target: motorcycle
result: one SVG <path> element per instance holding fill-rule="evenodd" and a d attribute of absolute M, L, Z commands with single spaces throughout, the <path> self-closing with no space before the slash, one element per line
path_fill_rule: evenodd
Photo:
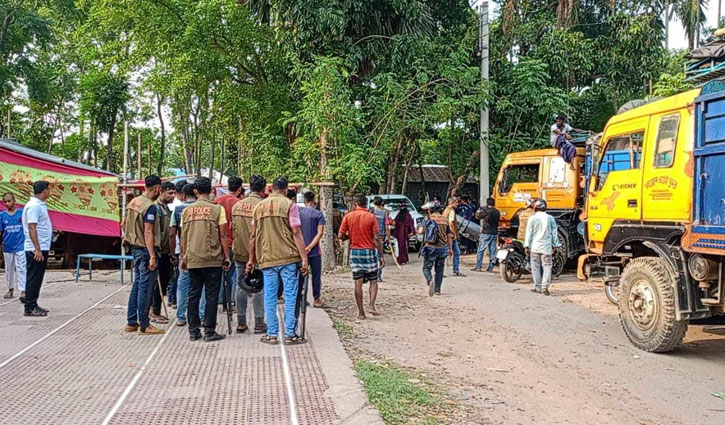
<path fill-rule="evenodd" d="M 500 276 L 508 283 L 514 283 L 519 280 L 524 273 L 531 273 L 530 257 L 527 255 L 522 242 L 516 239 L 505 237 L 499 237 L 499 246 L 496 257 L 499 263 Z M 552 257 L 552 273 L 553 277 L 558 277 L 563 271 L 566 260 L 561 252 L 557 250 Z"/>

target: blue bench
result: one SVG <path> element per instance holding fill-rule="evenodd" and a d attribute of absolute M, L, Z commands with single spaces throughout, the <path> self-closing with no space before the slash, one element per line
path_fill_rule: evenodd
<path fill-rule="evenodd" d="M 122 285 L 124 282 L 124 275 L 125 265 L 126 261 L 133 261 L 133 256 L 121 255 L 97 254 L 90 253 L 88 254 L 81 254 L 77 256 L 76 278 L 76 282 L 78 282 L 80 275 L 80 268 L 82 259 L 88 259 L 89 267 L 89 279 L 92 280 L 92 262 L 94 259 L 107 260 L 114 260 L 121 261 L 121 267 L 120 265 L 121 275 L 120 280 Z M 133 282 L 133 275 L 132 280 Z"/>

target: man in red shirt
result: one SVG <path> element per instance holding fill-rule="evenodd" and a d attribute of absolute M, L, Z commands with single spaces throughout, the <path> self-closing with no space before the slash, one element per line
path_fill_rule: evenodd
<path fill-rule="evenodd" d="M 344 216 L 339 232 L 339 238 L 343 240 L 350 239 L 350 263 L 355 284 L 355 297 L 359 312 L 359 319 L 365 319 L 366 317 L 363 306 L 363 283 L 370 282 L 370 310 L 373 317 L 378 315 L 375 305 L 378 289 L 378 270 L 384 268 L 385 264 L 383 256 L 383 250 L 378 229 L 378 224 L 376 218 L 367 208 L 367 197 L 358 193 L 354 199 L 355 209 Z"/>
<path fill-rule="evenodd" d="M 213 202 L 224 207 L 228 224 L 232 222 L 232 212 L 233 206 L 243 198 L 243 182 L 241 178 L 237 177 L 230 177 L 228 180 L 228 186 L 229 194 L 216 197 Z M 230 271 L 224 274 L 227 291 L 222 290 L 220 300 L 223 304 L 223 308 L 226 312 L 227 301 L 224 293 L 229 293 L 231 300 L 235 299 L 230 290 L 237 286 L 232 283 L 236 281 L 236 268 L 232 267 Z M 233 237 L 232 226 L 230 225 L 227 232 L 227 241 L 230 248 L 229 259 L 234 257 L 230 249 L 233 245 Z"/>

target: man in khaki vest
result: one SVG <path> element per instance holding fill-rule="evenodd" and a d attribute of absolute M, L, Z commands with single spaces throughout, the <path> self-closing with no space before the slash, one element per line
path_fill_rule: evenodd
<path fill-rule="evenodd" d="M 245 268 L 249 258 L 250 229 L 255 207 L 263 200 L 262 193 L 266 186 L 266 179 L 259 175 L 252 175 L 249 182 L 251 193 L 245 198 L 233 205 L 232 212 L 233 252 L 237 274 L 238 281 L 245 279 Z M 251 294 L 238 285 L 236 295 L 237 316 L 238 322 L 237 333 L 244 333 L 248 329 L 246 316 L 248 300 L 251 297 L 254 313 L 255 323 L 254 334 L 266 333 L 266 326 L 264 320 L 264 298 L 262 292 Z"/>
<path fill-rule="evenodd" d="M 247 274 L 253 271 L 256 263 L 262 271 L 264 278 L 264 303 L 268 325 L 267 334 L 260 340 L 264 343 L 277 344 L 279 324 L 276 314 L 277 300 L 277 290 L 280 284 L 283 284 L 285 306 L 284 310 L 285 344 L 297 344 L 306 342 L 297 336 L 296 331 L 297 322 L 295 312 L 299 278 L 299 274 L 307 274 L 308 260 L 301 229 L 301 223 L 297 204 L 285 197 L 289 184 L 285 177 L 277 177 L 273 183 L 273 192 L 268 198 L 258 203 L 253 213 L 253 219 L 250 231 L 249 258 L 246 269 Z"/>
<path fill-rule="evenodd" d="M 219 340 L 226 337 L 215 332 L 220 283 L 223 277 L 221 272 L 230 270 L 229 249 L 226 238 L 228 225 L 224 207 L 214 203 L 209 199 L 212 188 L 209 178 L 201 177 L 195 180 L 194 190 L 197 201 L 185 208 L 182 215 L 182 236 L 181 241 L 182 269 L 188 270 L 190 281 L 188 309 L 188 320 L 190 339 L 194 341 L 201 339 L 199 309 L 199 304 L 202 292 L 204 289 L 206 302 L 204 325 L 205 330 L 204 341 L 209 342 Z"/>
<path fill-rule="evenodd" d="M 172 276 L 172 259 L 170 249 L 170 218 L 171 212 L 168 206 L 175 198 L 175 185 L 170 182 L 164 182 L 161 187 L 161 192 L 156 202 L 157 214 L 157 219 L 160 225 L 160 245 L 158 255 L 158 283 L 154 282 L 154 287 L 152 301 L 152 311 L 150 315 L 152 322 L 164 324 L 168 323 L 169 319 L 161 314 L 163 299 L 167 292 L 167 288 Z"/>
<path fill-rule="evenodd" d="M 151 175 L 145 178 L 145 192 L 131 200 L 128 205 L 125 219 L 122 225 L 124 232 L 124 246 L 130 248 L 133 258 L 134 281 L 131 290 L 128 303 L 126 332 L 133 332 L 137 331 L 142 334 L 163 334 L 164 330 L 150 325 L 148 313 L 154 288 L 157 279 L 158 251 L 161 242 L 160 221 L 158 217 L 156 200 L 160 194 L 161 182 L 159 176 Z"/>

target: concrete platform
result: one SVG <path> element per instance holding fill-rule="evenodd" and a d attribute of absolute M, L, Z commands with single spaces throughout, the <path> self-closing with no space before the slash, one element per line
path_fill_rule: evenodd
<path fill-rule="evenodd" d="M 39 303 L 51 311 L 47 318 L 31 318 L 22 316 L 22 305 L 16 300 L 0 300 L 0 397 L 3 408 L 0 424 L 44 423 L 51 424 L 338 424 L 382 424 L 379 414 L 368 402 L 326 313 L 322 310 L 308 309 L 308 344 L 290 347 L 262 345 L 257 334 L 234 334 L 217 343 L 189 342 L 187 328 L 168 324 L 166 335 L 156 336 L 122 333 L 130 284 L 120 286 L 118 272 L 98 272 L 95 282 L 74 282 L 71 272 L 50 272 L 47 277 Z M 226 331 L 226 319 L 220 312 L 218 332 Z"/>

